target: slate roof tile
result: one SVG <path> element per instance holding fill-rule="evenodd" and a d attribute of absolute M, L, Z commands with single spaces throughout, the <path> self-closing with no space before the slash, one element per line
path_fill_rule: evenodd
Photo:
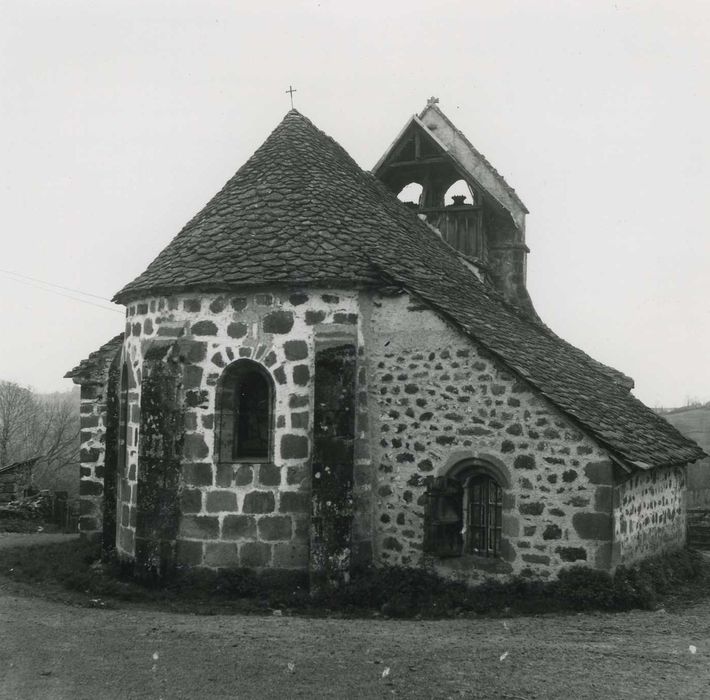
<path fill-rule="evenodd" d="M 110 363 L 120 351 L 123 344 L 124 334 L 121 333 L 110 340 L 83 360 L 74 368 L 64 375 L 65 378 L 71 378 L 78 384 L 97 382 L 102 381 L 102 377 L 107 363 Z"/>
<path fill-rule="evenodd" d="M 498 357 L 623 460 L 643 468 L 694 461 L 705 455 L 700 448 L 635 398 L 621 382 L 622 374 L 605 366 L 555 335 L 548 327 L 523 315 L 464 266 L 456 252 L 410 209 L 406 207 L 370 174 L 362 171 L 343 148 L 293 109 L 263 144 L 215 196 L 183 229 L 138 278 L 116 293 L 115 300 L 122 303 L 141 297 L 187 290 L 221 291 L 229 287 L 312 282 L 357 285 L 395 284 L 409 290 Z"/>

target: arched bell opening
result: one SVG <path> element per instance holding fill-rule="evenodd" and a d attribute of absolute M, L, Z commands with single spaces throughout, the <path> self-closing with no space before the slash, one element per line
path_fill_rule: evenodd
<path fill-rule="evenodd" d="M 418 209 L 421 205 L 423 190 L 422 185 L 417 182 L 410 182 L 410 183 L 402 187 L 397 196 L 399 200 L 412 208 Z"/>
<path fill-rule="evenodd" d="M 456 206 L 473 205 L 478 204 L 474 192 L 465 180 L 459 179 L 449 186 L 444 195 L 444 207 Z"/>

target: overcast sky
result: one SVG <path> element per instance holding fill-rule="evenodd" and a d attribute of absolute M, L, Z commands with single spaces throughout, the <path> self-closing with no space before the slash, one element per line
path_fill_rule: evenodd
<path fill-rule="evenodd" d="M 342 144 L 363 168 L 371 168 L 411 114 L 422 110 L 429 95 L 438 95 L 442 109 L 516 189 L 528 208 L 528 287 L 541 317 L 559 334 L 597 358 L 635 377 L 637 396 L 651 405 L 682 405 L 689 399 L 710 400 L 710 251 L 708 215 L 710 167 L 710 3 L 699 0 L 625 1 L 504 0 L 347 2 L 304 0 L 257 2 L 206 0 L 0 0 L 0 269 L 108 298 L 139 273 L 255 150 L 288 111 L 287 87 L 294 84 L 296 107 Z M 46 391 L 72 387 L 61 375 L 123 328 L 122 306 L 54 289 L 99 305 L 102 309 L 22 283 L 3 272 L 0 276 L 0 376 Z"/>

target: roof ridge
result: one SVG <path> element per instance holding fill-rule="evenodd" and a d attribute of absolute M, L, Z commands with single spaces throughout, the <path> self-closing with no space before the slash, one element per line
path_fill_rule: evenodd
<path fill-rule="evenodd" d="M 526 213 L 530 212 L 515 190 L 484 154 L 476 148 L 466 136 L 441 109 L 437 104 L 431 104 L 426 106 L 419 115 L 420 120 L 426 112 L 432 110 L 436 111 L 442 118 L 471 150 L 491 170 L 492 174 L 496 177 L 507 192 Z"/>
<path fill-rule="evenodd" d="M 119 291 L 114 299 L 126 301 L 155 294 L 190 290 L 204 292 L 270 285 L 310 286 L 338 281 L 349 286 L 381 286 L 384 273 L 421 298 L 456 327 L 496 355 L 512 371 L 528 381 L 561 410 L 577 420 L 621 458 L 639 464 L 659 464 L 697 459 L 702 452 L 664 421 L 664 429 L 609 370 L 582 351 L 562 340 L 541 322 L 535 322 L 478 279 L 461 261 L 456 251 L 370 173 L 363 171 L 345 149 L 297 110 L 290 110 L 261 146 L 192 220 L 179 232 L 142 275 Z"/>

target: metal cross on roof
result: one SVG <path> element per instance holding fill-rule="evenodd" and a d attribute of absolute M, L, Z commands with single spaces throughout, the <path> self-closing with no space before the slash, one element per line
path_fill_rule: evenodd
<path fill-rule="evenodd" d="M 292 88 L 292 86 L 290 85 L 288 90 L 284 92 L 290 94 L 291 106 L 292 110 L 293 108 L 293 93 L 297 91 L 296 89 Z"/>
<path fill-rule="evenodd" d="M 439 98 L 437 97 L 431 96 L 427 101 L 427 106 L 431 106 L 439 103 Z"/>

